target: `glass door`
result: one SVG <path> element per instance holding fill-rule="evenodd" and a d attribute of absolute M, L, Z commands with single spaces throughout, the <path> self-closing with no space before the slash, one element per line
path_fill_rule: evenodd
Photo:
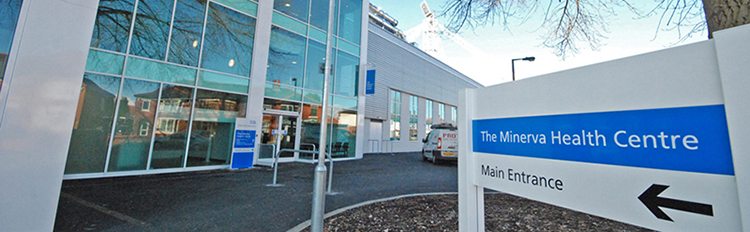
<path fill-rule="evenodd" d="M 296 149 L 297 116 L 281 115 L 264 114 L 261 132 L 261 146 L 259 156 L 259 162 L 268 163 L 272 162 L 273 154 L 278 152 L 283 149 Z M 293 161 L 295 153 L 291 152 L 281 152 L 279 155 L 280 160 L 285 161 Z"/>

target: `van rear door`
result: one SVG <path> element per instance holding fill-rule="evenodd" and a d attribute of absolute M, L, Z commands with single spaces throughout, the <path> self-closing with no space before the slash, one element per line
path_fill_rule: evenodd
<path fill-rule="evenodd" d="M 438 139 L 438 149 L 441 150 L 457 150 L 458 140 L 458 134 L 456 130 L 441 130 Z"/>

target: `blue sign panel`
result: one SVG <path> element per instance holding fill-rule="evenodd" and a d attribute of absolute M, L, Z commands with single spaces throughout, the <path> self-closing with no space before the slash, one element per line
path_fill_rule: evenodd
<path fill-rule="evenodd" d="M 375 79 L 376 71 L 374 70 L 367 70 L 366 77 L 366 89 L 365 94 L 368 95 L 375 94 Z"/>
<path fill-rule="evenodd" d="M 720 105 L 625 111 L 575 114 L 477 120 L 473 120 L 473 148 L 476 152 L 604 164 L 713 174 L 734 175 L 734 171 L 724 106 Z"/>
<path fill-rule="evenodd" d="M 235 138 L 234 145 L 232 162 L 231 167 L 232 169 L 241 168 L 247 168 L 253 166 L 254 151 L 256 130 L 239 130 L 239 129 L 235 131 Z"/>
<path fill-rule="evenodd" d="M 234 147 L 237 148 L 254 148 L 255 144 L 255 137 L 256 131 L 254 130 L 236 130 L 235 140 Z"/>

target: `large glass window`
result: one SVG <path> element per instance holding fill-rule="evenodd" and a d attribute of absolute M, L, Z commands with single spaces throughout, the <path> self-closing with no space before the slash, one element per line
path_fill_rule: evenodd
<path fill-rule="evenodd" d="M 410 141 L 417 141 L 418 139 L 418 97 L 414 96 L 410 96 L 410 120 L 409 124 L 410 132 Z"/>
<path fill-rule="evenodd" d="M 354 157 L 355 153 L 356 135 L 356 129 L 357 115 L 356 111 L 341 109 L 337 108 L 333 108 L 331 122 L 329 125 L 330 133 L 330 146 L 329 150 L 333 157 Z"/>
<path fill-rule="evenodd" d="M 295 18 L 304 22 L 307 22 L 309 0 L 274 0 L 274 9 L 284 13 Z"/>
<path fill-rule="evenodd" d="M 323 92 L 324 76 L 325 76 L 321 68 L 324 67 L 325 61 L 325 51 L 326 45 L 309 40 L 308 51 L 306 67 L 305 88 L 319 91 Z"/>
<path fill-rule="evenodd" d="M 322 106 L 319 105 L 303 104 L 302 112 L 301 117 L 301 128 L 300 145 L 300 149 L 309 150 L 315 150 L 320 148 L 319 144 L 320 134 L 320 119 L 322 116 Z M 302 156 L 311 158 L 313 156 L 309 154 L 299 154 Z"/>
<path fill-rule="evenodd" d="M 205 13 L 205 0 L 177 0 L 177 4 L 175 10 L 173 26 L 169 51 L 169 57 L 168 61 L 175 63 L 191 66 L 197 66 L 198 62 L 201 43 L 201 34 L 203 29 L 203 25 Z"/>
<path fill-rule="evenodd" d="M 441 103 L 438 103 L 438 107 L 439 123 L 445 123 L 445 104 Z"/>
<path fill-rule="evenodd" d="M 400 133 L 401 111 L 401 93 L 395 90 L 391 90 L 391 96 L 390 119 L 390 140 L 400 140 Z"/>
<path fill-rule="evenodd" d="M 266 110 L 276 110 L 294 112 L 299 112 L 300 104 L 301 103 L 273 99 L 265 98 L 264 100 L 263 109 Z"/>
<path fill-rule="evenodd" d="M 327 32 L 328 21 L 329 7 L 329 0 L 312 0 L 310 14 L 310 24 L 315 27 Z"/>
<path fill-rule="evenodd" d="M 130 54 L 160 60 L 165 60 L 166 52 L 173 6 L 173 0 L 139 0 L 137 10 L 133 32 L 131 39 Z"/>
<path fill-rule="evenodd" d="M 425 135 L 430 134 L 428 133 L 432 130 L 431 127 L 433 124 L 433 112 L 434 114 L 433 107 L 433 101 L 431 100 L 426 100 L 425 116 L 426 120 L 424 121 L 426 122 L 425 129 Z"/>
<path fill-rule="evenodd" d="M 65 170 L 65 174 L 100 172 L 104 171 L 108 148 L 119 87 L 121 82 L 120 78 L 108 76 L 87 73 L 84 76 L 80 91 L 79 102 L 74 123 Z"/>
<path fill-rule="evenodd" d="M 9 1 L 4 1 L 4 3 L 0 5 L 0 88 L 2 85 L 3 80 L 8 58 L 10 52 L 11 46 L 19 15 L 22 2 L 21 0 L 11 0 Z"/>
<path fill-rule="evenodd" d="M 270 82 L 279 83 L 301 87 L 303 83 L 305 52 L 305 37 L 296 34 L 278 27 L 274 26 L 271 33 L 271 39 L 269 51 L 267 75 L 266 80 Z"/>
<path fill-rule="evenodd" d="M 333 93 L 346 96 L 353 97 L 357 96 L 358 77 L 359 71 L 359 59 L 356 57 L 340 51 L 338 51 L 336 66 L 335 71 L 336 72 Z"/>
<path fill-rule="evenodd" d="M 115 134 L 112 146 L 108 171 L 145 170 L 147 167 L 148 156 L 151 142 L 158 93 L 160 85 L 157 83 L 138 80 L 125 79 L 123 83 L 115 128 Z"/>
<path fill-rule="evenodd" d="M 233 131 L 235 119 L 245 117 L 247 100 L 247 96 L 199 89 L 196 95 L 195 110 L 190 137 L 190 145 L 188 151 L 187 167 L 197 166 L 229 164 L 231 152 Z"/>
<path fill-rule="evenodd" d="M 99 48 L 118 52 L 125 53 L 127 46 L 128 38 L 135 5 L 133 0 L 110 0 L 108 1 L 100 1 L 91 41 L 91 47 Z"/>
<path fill-rule="evenodd" d="M 451 109 L 451 114 L 452 118 L 451 119 L 454 124 L 457 124 L 458 123 L 457 112 L 457 108 L 452 106 Z"/>
<path fill-rule="evenodd" d="M 188 135 L 189 123 L 193 92 L 192 88 L 170 85 L 164 85 L 161 90 L 161 97 L 156 124 L 155 138 L 151 163 L 151 168 L 171 168 L 182 167 L 183 163 Z"/>
<path fill-rule="evenodd" d="M 250 74 L 255 25 L 255 19 L 251 17 L 216 4 L 210 4 L 207 21 L 201 67 L 209 69 L 241 76 L 249 76 Z"/>
<path fill-rule="evenodd" d="M 346 40 L 358 45 L 360 44 L 361 27 L 362 9 L 362 5 L 363 1 L 359 0 L 341 0 L 340 4 L 338 26 L 338 36 Z"/>

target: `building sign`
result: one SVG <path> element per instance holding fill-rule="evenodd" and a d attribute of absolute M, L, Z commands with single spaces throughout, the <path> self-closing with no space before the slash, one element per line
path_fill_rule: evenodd
<path fill-rule="evenodd" d="M 743 231 L 743 216 L 748 209 L 745 199 L 750 195 L 748 185 L 747 148 L 748 127 L 742 126 L 748 114 L 743 112 L 750 96 L 744 88 L 726 92 L 734 86 L 725 84 L 734 80 L 746 80 L 747 73 L 717 72 L 722 66 L 730 70 L 743 66 L 733 59 L 748 59 L 744 55 L 718 62 L 710 58 L 718 53 L 713 42 L 708 42 L 598 64 L 566 71 L 478 89 L 463 90 L 459 103 L 461 132 L 459 140 L 459 230 L 464 231 L 484 231 L 484 203 L 481 197 L 486 188 L 626 223 L 661 231 Z M 723 52 L 735 51 L 730 45 Z"/>
<path fill-rule="evenodd" d="M 376 70 L 367 70 L 366 79 L 366 92 L 365 90 L 366 95 L 370 95 L 375 94 L 375 80 Z"/>
<path fill-rule="evenodd" d="M 723 105 L 704 106 L 578 114 L 495 119 L 473 120 L 474 152 L 511 155 L 538 158 L 667 170 L 726 175 L 734 175 L 734 171 Z"/>
<path fill-rule="evenodd" d="M 235 124 L 234 143 L 232 151 L 232 158 L 231 167 L 232 169 L 253 167 L 256 139 L 256 121 L 237 118 Z"/>

